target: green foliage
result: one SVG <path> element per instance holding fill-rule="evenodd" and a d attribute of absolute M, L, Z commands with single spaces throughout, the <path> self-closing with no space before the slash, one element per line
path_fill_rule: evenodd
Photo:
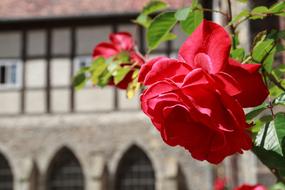
<path fill-rule="evenodd" d="M 271 187 L 270 190 L 285 190 L 285 185 L 282 183 L 280 182 L 276 184 Z"/>
<path fill-rule="evenodd" d="M 285 105 L 285 93 L 282 93 L 281 95 L 274 99 L 272 103 L 275 105 Z"/>
<path fill-rule="evenodd" d="M 134 97 L 135 95 L 139 90 L 141 86 L 142 85 L 138 82 L 138 78 L 139 70 L 135 70 L 132 76 L 132 80 L 133 79 L 131 83 L 128 85 L 127 92 L 127 98 L 130 99 Z"/>
<path fill-rule="evenodd" d="M 270 7 L 269 12 L 272 13 L 277 13 L 277 14 L 283 11 L 284 13 L 285 7 L 285 3 L 283 0 L 282 2 L 278 2 Z"/>
<path fill-rule="evenodd" d="M 249 17 L 253 20 L 258 19 L 263 19 L 266 15 L 268 12 L 269 11 L 267 7 L 263 6 L 257 6 L 259 7 L 255 7 L 251 12 L 251 15 L 253 16 Z"/>
<path fill-rule="evenodd" d="M 144 7 L 142 12 L 144 15 L 148 15 L 156 12 L 161 11 L 167 8 L 168 6 L 168 4 L 162 1 L 158 0 L 153 0 L 151 1 Z"/>
<path fill-rule="evenodd" d="M 88 67 L 84 67 L 80 69 L 78 73 L 77 73 L 73 79 L 73 85 L 74 85 L 76 90 L 78 90 L 82 89 L 85 85 L 87 81 L 87 78 L 85 73 L 88 69 Z"/>
<path fill-rule="evenodd" d="M 121 82 L 129 72 L 130 72 L 131 68 L 130 66 L 124 66 L 126 67 L 121 67 L 118 69 L 117 70 L 117 71 L 114 77 L 114 83 L 117 84 Z"/>
<path fill-rule="evenodd" d="M 203 19 L 203 13 L 201 5 L 197 5 L 197 7 L 192 7 L 192 8 L 185 20 L 181 20 L 180 23 L 180 25 L 183 31 L 188 34 L 192 34 L 192 33 L 202 21 Z"/>
<path fill-rule="evenodd" d="M 229 25 L 231 25 L 235 23 L 239 22 L 244 19 L 250 16 L 250 12 L 246 9 L 242 11 L 240 13 L 234 17 L 233 18 L 228 24 Z"/>
<path fill-rule="evenodd" d="M 191 11 L 191 7 L 185 7 L 187 8 L 183 8 L 177 11 L 176 10 L 175 17 L 178 21 L 182 21 L 186 20 L 189 14 L 192 10 Z"/>
<path fill-rule="evenodd" d="M 278 113 L 277 115 L 276 113 L 274 120 L 270 122 L 265 124 L 261 130 L 258 133 L 255 139 L 255 146 L 253 147 L 253 151 L 266 166 L 272 170 L 274 170 L 274 173 L 278 176 L 285 176 L 285 157 L 284 159 L 285 147 L 284 145 L 285 141 L 285 114 L 283 113 Z"/>
<path fill-rule="evenodd" d="M 90 67 L 91 75 L 91 80 L 94 85 L 97 85 L 99 81 L 100 76 L 101 76 L 106 69 L 107 68 L 107 64 L 105 63 L 105 59 L 102 57 L 100 57 L 93 61 L 93 62 Z"/>
<path fill-rule="evenodd" d="M 160 43 L 168 39 L 169 39 L 169 34 L 170 32 L 177 22 L 176 18 L 175 17 L 175 12 L 171 11 L 172 12 L 166 12 L 162 13 L 155 17 L 153 21 L 151 23 L 147 32 L 147 43 L 150 51 L 156 48 L 157 48 Z"/>
<path fill-rule="evenodd" d="M 242 62 L 245 56 L 245 50 L 242 48 L 238 48 L 236 49 L 235 49 L 231 51 L 231 55 L 230 56 L 235 59 L 241 62 L 241 60 Z"/>
<path fill-rule="evenodd" d="M 261 161 L 264 164 L 272 171 L 278 175 L 285 176 L 285 161 L 284 157 L 281 156 L 275 152 L 270 150 L 267 150 L 263 148 L 258 146 L 254 146 L 252 149 L 252 150 L 255 154 Z"/>
<path fill-rule="evenodd" d="M 168 9 L 168 4 L 165 3 L 165 2 L 158 0 L 154 0 L 152 1 L 151 1 L 147 4 L 146 4 L 141 13 L 134 21 L 136 23 L 144 27 L 144 28 L 148 28 L 150 25 L 152 21 L 152 19 L 149 15 L 166 9 L 167 7 Z"/>
<path fill-rule="evenodd" d="M 266 103 L 264 103 L 260 105 L 256 107 L 255 107 L 250 111 L 246 114 L 246 120 L 249 121 L 253 120 L 253 119 L 261 113 L 268 108 L 268 104 Z"/>
<path fill-rule="evenodd" d="M 264 126 L 259 132 L 256 137 L 255 142 L 256 146 L 259 146 L 267 150 L 270 150 L 275 152 L 283 156 L 282 143 L 285 136 L 285 117 L 284 113 L 280 113 L 276 114 L 274 121 L 267 123 Z"/>

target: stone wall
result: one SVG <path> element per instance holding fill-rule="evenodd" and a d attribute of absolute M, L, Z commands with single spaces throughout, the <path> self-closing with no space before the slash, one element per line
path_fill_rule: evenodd
<path fill-rule="evenodd" d="M 38 168 L 39 189 L 44 190 L 46 174 L 49 168 L 50 163 L 58 151 L 64 147 L 66 147 L 72 151 L 78 159 L 82 166 L 85 177 L 86 190 L 101 190 L 106 179 L 105 173 L 109 173 L 107 179 L 111 188 L 118 164 L 123 155 L 131 146 L 135 145 L 141 148 L 145 152 L 152 162 L 155 171 L 156 179 L 156 190 L 178 190 L 178 182 L 184 178 L 185 185 L 188 186 L 187 190 L 211 190 L 211 166 L 203 162 L 199 162 L 192 159 L 189 153 L 182 148 L 177 147 L 173 148 L 165 145 L 157 132 L 147 119 L 140 112 L 113 112 L 111 113 L 92 114 L 54 115 L 49 115 L 10 117 L 0 119 L 0 147 L 1 153 L 9 160 L 14 176 L 14 180 L 15 190 L 30 190 L 31 176 L 36 172 L 32 170 Z"/>

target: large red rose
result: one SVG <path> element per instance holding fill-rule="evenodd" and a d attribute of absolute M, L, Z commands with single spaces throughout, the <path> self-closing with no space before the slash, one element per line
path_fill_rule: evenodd
<path fill-rule="evenodd" d="M 258 72 L 259 65 L 255 64 L 242 65 L 229 57 L 229 52 L 231 45 L 230 38 L 226 31 L 220 26 L 210 21 L 203 21 L 201 25 L 195 31 L 182 46 L 179 52 L 179 60 L 171 59 L 164 57 L 159 57 L 151 60 L 143 65 L 140 71 L 139 77 L 139 81 L 148 87 L 141 96 L 141 103 L 142 109 L 151 119 L 155 127 L 159 130 L 164 141 L 171 146 L 179 145 L 189 150 L 193 157 L 199 160 L 206 160 L 212 163 L 218 163 L 223 160 L 226 156 L 249 149 L 253 146 L 247 130 L 249 126 L 246 122 L 243 107 L 255 106 L 261 104 L 268 95 L 268 91 L 263 83 L 261 76 Z"/>
<path fill-rule="evenodd" d="M 136 64 L 135 68 L 140 68 L 140 67 L 144 62 L 144 60 L 140 53 L 135 50 L 135 44 L 133 39 L 130 33 L 124 32 L 120 32 L 118 33 L 113 33 L 109 35 L 110 42 L 102 42 L 100 43 L 94 48 L 93 53 L 93 58 L 95 59 L 100 56 L 101 56 L 107 59 L 113 56 L 119 55 L 120 53 L 125 52 L 129 54 L 130 60 L 128 63 L 123 63 L 123 65 L 131 65 Z M 130 71 L 121 82 L 116 85 L 116 87 L 123 89 L 127 88 L 129 83 L 132 81 L 132 77 L 133 71 Z M 113 79 L 111 79 L 109 85 L 114 85 Z"/>
<path fill-rule="evenodd" d="M 235 190 L 267 190 L 267 188 L 261 185 L 249 185 L 245 184 L 241 186 L 234 189 Z"/>

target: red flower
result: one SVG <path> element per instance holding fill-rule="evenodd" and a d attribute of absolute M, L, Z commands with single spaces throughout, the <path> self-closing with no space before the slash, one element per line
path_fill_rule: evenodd
<path fill-rule="evenodd" d="M 214 190 L 224 190 L 226 187 L 226 180 L 224 179 L 219 178 L 217 179 L 216 179 L 214 183 L 214 188 L 213 186 Z"/>
<path fill-rule="evenodd" d="M 109 38 L 111 42 L 103 42 L 97 45 L 94 49 L 93 54 L 93 58 L 95 59 L 100 56 L 101 56 L 107 59 L 113 56 L 116 56 L 123 52 L 124 52 L 128 53 L 130 58 L 130 62 L 121 64 L 124 65 L 131 65 L 136 64 L 136 68 L 140 68 L 140 66 L 144 63 L 144 59 L 143 58 L 135 49 L 135 44 L 133 39 L 130 33 L 124 32 L 118 32 L 120 33 L 116 33 L 110 34 Z M 115 86 L 122 89 L 123 89 L 127 88 L 132 79 L 132 75 L 133 71 L 130 71 L 126 76 L 120 83 Z M 111 79 L 109 85 L 114 85 L 113 79 Z"/>
<path fill-rule="evenodd" d="M 249 185 L 245 184 L 241 186 L 234 189 L 235 190 L 267 190 L 266 187 L 265 187 L 261 185 Z"/>
<path fill-rule="evenodd" d="M 149 85 L 149 87 L 141 96 L 141 103 L 142 109 L 151 119 L 155 127 L 159 130 L 164 141 L 171 146 L 179 145 L 189 150 L 193 157 L 199 160 L 206 160 L 212 163 L 219 163 L 227 156 L 237 152 L 241 153 L 245 150 L 249 150 L 252 146 L 251 139 L 246 130 L 249 126 L 246 122 L 244 113 L 242 108 L 259 105 L 264 101 L 268 94 L 268 91 L 263 83 L 261 76 L 258 72 L 260 65 L 256 64 L 251 64 L 243 65 L 228 57 L 231 45 L 230 37 L 222 27 L 210 21 L 204 21 L 182 46 L 179 52 L 179 60 L 171 59 L 164 57 L 159 57 L 151 60 L 143 65 L 140 71 L 139 77 L 139 81 L 145 85 Z"/>

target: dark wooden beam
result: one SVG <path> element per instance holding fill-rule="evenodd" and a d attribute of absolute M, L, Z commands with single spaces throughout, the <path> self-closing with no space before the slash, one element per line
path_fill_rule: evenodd
<path fill-rule="evenodd" d="M 22 69 L 22 82 L 21 87 L 22 85 L 21 92 L 20 111 L 23 115 L 25 113 L 26 101 L 25 102 L 26 88 L 26 67 L 27 49 L 27 32 L 26 30 L 22 30 L 21 33 L 21 51 Z"/>

